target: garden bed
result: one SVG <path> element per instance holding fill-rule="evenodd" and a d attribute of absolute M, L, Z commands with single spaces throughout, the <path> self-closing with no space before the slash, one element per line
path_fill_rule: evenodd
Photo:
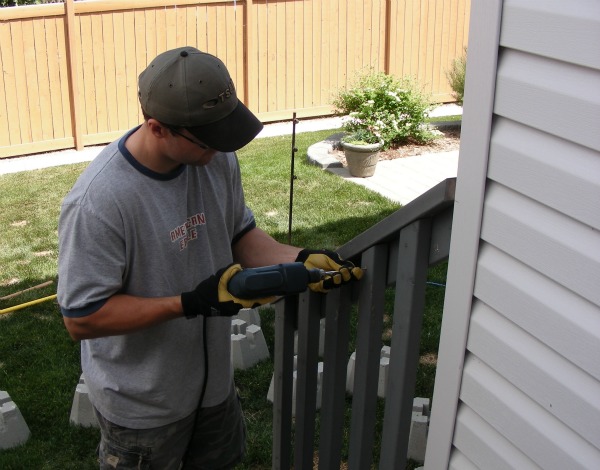
<path fill-rule="evenodd" d="M 381 151 L 379 154 L 379 160 L 392 160 L 394 159 L 420 155 L 430 153 L 438 153 L 459 150 L 460 142 L 460 136 L 461 132 L 460 127 L 447 127 L 439 130 L 443 134 L 428 144 L 409 143 L 396 147 Z M 336 146 L 329 152 L 346 167 L 346 163 L 343 151 Z"/>

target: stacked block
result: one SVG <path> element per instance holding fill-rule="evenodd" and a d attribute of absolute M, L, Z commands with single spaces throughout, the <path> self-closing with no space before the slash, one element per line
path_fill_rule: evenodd
<path fill-rule="evenodd" d="M 24 443 L 30 438 L 30 431 L 20 411 L 9 395 L 6 391 L 0 391 L 0 450 L 15 447 Z"/>
<path fill-rule="evenodd" d="M 378 387 L 378 397 L 385 398 L 386 389 L 388 377 L 390 353 L 390 346 L 383 346 L 380 355 Z M 353 352 L 349 360 L 347 369 L 346 391 L 353 394 L 355 368 L 356 352 Z"/>
<path fill-rule="evenodd" d="M 241 309 L 238 314 L 232 317 L 232 321 L 233 320 L 239 319 L 244 321 L 249 324 L 254 325 L 261 326 L 261 319 L 259 309 Z"/>
<path fill-rule="evenodd" d="M 408 448 L 407 457 L 423 464 L 425 458 L 426 446 L 429 426 L 430 406 L 430 399 L 418 397 L 413 400 L 413 410 L 412 414 Z"/>
<path fill-rule="evenodd" d="M 417 397 L 413 402 L 413 408 L 410 431 L 408 450 L 407 457 L 419 462 L 424 462 L 429 423 L 430 405 L 429 399 Z M 378 397 L 385 398 L 388 380 L 390 356 L 390 346 L 383 346 L 381 350 L 378 381 Z M 346 391 L 353 394 L 356 353 L 355 351 L 351 356 L 347 368 L 347 376 Z"/>
<path fill-rule="evenodd" d="M 378 388 L 378 397 L 385 398 L 389 372 L 390 350 L 390 346 L 383 346 L 381 350 L 380 361 L 379 365 Z"/>
<path fill-rule="evenodd" d="M 323 367 L 323 362 L 319 362 L 318 365 L 317 388 L 316 393 L 316 409 L 320 409 L 322 401 L 322 389 Z M 296 396 L 297 374 L 297 356 L 294 356 L 293 388 L 292 397 L 292 415 L 295 416 L 296 414 Z M 274 376 L 272 376 L 267 396 L 267 398 L 272 404 L 274 401 Z"/>
<path fill-rule="evenodd" d="M 265 338 L 261 328 L 254 324 L 250 324 L 239 318 L 232 320 L 231 341 L 232 363 L 234 368 L 244 370 L 253 366 L 262 360 L 270 357 Z"/>
<path fill-rule="evenodd" d="M 93 407 L 89 398 L 89 391 L 84 379 L 83 375 L 81 375 L 75 391 L 70 416 L 70 423 L 76 425 L 88 427 L 99 427 L 99 426 Z"/>

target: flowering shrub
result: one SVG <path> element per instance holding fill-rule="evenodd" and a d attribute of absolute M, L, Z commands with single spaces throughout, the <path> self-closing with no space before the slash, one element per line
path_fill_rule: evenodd
<path fill-rule="evenodd" d="M 339 92 L 333 102 L 338 114 L 348 115 L 349 119 L 343 124 L 343 129 L 352 135 L 343 140 L 363 141 L 365 143 L 374 143 L 382 141 L 384 148 L 405 143 L 410 140 L 420 143 L 428 142 L 434 138 L 434 134 L 432 130 L 426 123 L 427 114 L 432 106 L 430 100 L 418 89 L 413 81 L 408 79 L 399 79 L 381 72 L 370 72 L 359 76 L 353 85 Z"/>

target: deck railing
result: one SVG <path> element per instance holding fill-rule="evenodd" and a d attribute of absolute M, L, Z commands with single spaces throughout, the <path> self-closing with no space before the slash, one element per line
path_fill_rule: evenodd
<path fill-rule="evenodd" d="M 275 340 L 273 469 L 313 469 L 318 377 L 320 319 L 325 317 L 325 331 L 318 453 L 319 469 L 339 469 L 342 451 L 351 309 L 357 302 L 358 314 L 354 384 L 349 441 L 348 469 L 361 470 L 371 468 L 376 424 L 376 409 L 385 291 L 388 286 L 395 285 L 395 291 L 391 351 L 379 463 L 381 469 L 395 470 L 405 468 L 417 367 L 419 358 L 419 341 L 424 308 L 427 268 L 448 258 L 454 198 L 455 178 L 449 178 L 340 248 L 340 254 L 366 269 L 362 281 L 332 291 L 326 295 L 309 292 L 276 303 Z M 293 414 L 294 335 L 298 330 L 296 367 L 295 420 Z"/>

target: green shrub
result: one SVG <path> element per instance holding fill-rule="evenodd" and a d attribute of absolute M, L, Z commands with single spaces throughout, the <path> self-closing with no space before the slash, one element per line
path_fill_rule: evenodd
<path fill-rule="evenodd" d="M 343 129 L 348 133 L 360 135 L 360 139 L 370 143 L 382 141 L 384 148 L 405 143 L 412 140 L 418 143 L 424 143 L 433 139 L 434 135 L 430 127 L 426 122 L 427 115 L 432 107 L 431 99 L 416 85 L 415 81 L 407 78 L 399 79 L 381 72 L 370 71 L 359 75 L 350 87 L 341 90 L 333 100 L 337 114 L 349 115 L 349 120 L 343 124 Z"/>
<path fill-rule="evenodd" d="M 446 72 L 446 76 L 453 91 L 453 95 L 458 104 L 462 105 L 464 97 L 465 78 L 466 72 L 467 48 L 465 48 L 462 56 L 454 59 L 451 69 Z"/>

